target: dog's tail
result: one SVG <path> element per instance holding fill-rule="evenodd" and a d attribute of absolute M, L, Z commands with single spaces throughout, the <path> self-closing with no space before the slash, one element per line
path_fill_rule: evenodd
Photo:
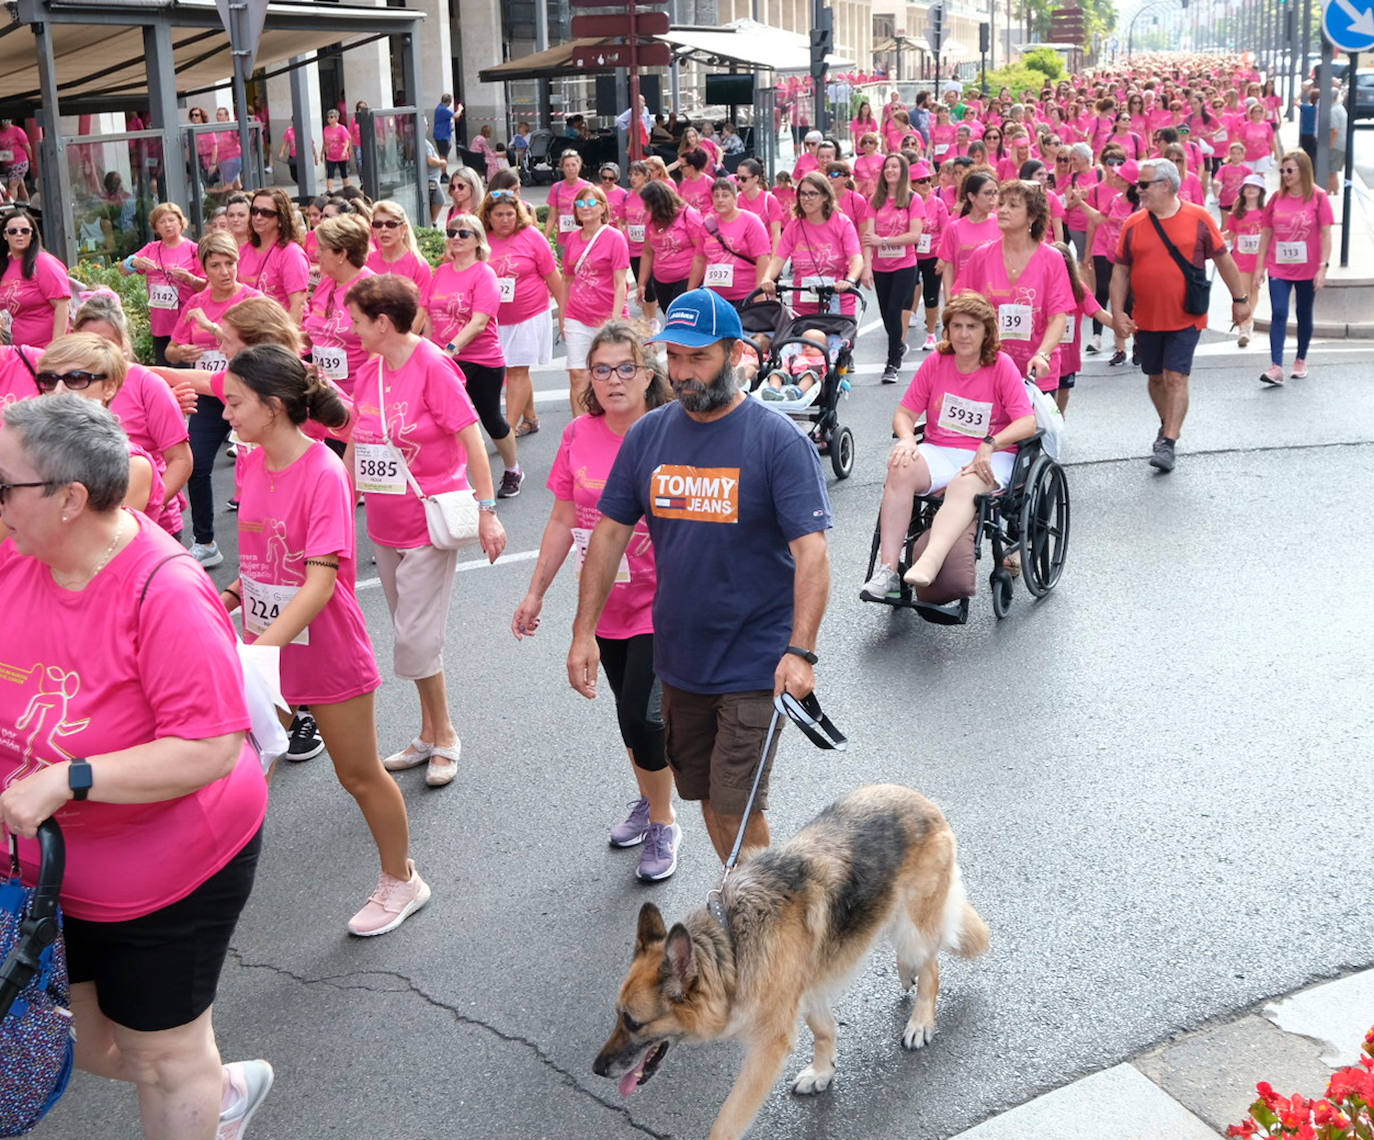
<path fill-rule="evenodd" d="M 989 945 L 989 931 L 986 923 L 968 900 L 958 865 L 954 863 L 944 909 L 944 922 L 942 949 L 966 958 L 974 958 L 986 952 Z"/>

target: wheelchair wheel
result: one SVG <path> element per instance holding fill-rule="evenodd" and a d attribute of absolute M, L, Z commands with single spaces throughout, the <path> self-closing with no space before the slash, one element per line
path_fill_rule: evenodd
<path fill-rule="evenodd" d="M 838 479 L 845 479 L 851 474 L 854 462 L 854 436 L 849 426 L 840 426 L 831 437 L 829 452 L 833 470 Z"/>
<path fill-rule="evenodd" d="M 1028 590 L 1036 598 L 1042 597 L 1055 587 L 1061 576 L 1067 555 L 1070 527 L 1070 501 L 1064 469 L 1054 461 L 1045 456 L 1035 466 L 1028 480 L 1021 513 L 1022 552 L 1023 572 Z"/>
<path fill-rule="evenodd" d="M 1011 607 L 1014 591 L 1014 581 L 1011 575 L 1006 569 L 1000 567 L 992 572 L 989 580 L 992 596 L 992 603 L 995 616 L 1000 620 L 1006 616 Z"/>

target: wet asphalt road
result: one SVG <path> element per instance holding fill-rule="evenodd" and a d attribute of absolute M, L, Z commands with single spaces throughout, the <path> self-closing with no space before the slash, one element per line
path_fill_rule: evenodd
<path fill-rule="evenodd" d="M 859 443 L 854 477 L 833 484 L 832 597 L 820 640 L 820 694 L 853 747 L 838 757 L 789 734 L 773 783 L 773 833 L 786 837 L 841 792 L 867 782 L 899 781 L 935 798 L 956 829 L 969 895 L 992 929 L 992 950 L 978 962 L 946 959 L 935 1043 L 912 1055 L 898 1045 L 907 1013 L 889 950 L 876 952 L 840 1003 L 840 1070 L 830 1093 L 803 1101 L 776 1087 L 751 1136 L 841 1139 L 948 1137 L 1002 1110 L 1185 1030 L 1374 959 L 1374 917 L 1362 855 L 1374 842 L 1369 803 L 1374 538 L 1367 512 L 1374 471 L 1374 377 L 1366 344 L 1319 344 L 1309 380 L 1261 390 L 1262 348 L 1239 352 L 1211 333 L 1199 356 L 1177 472 L 1161 478 L 1143 462 L 1155 429 L 1139 373 L 1089 363 L 1070 410 L 1071 555 L 1060 588 L 1036 605 L 1019 585 L 1011 615 L 996 623 L 984 582 L 967 627 L 944 629 L 858 601 L 888 447 L 888 419 L 902 389 L 877 386 L 881 334 L 861 337 L 855 394 L 841 408 Z M 627 1101 L 589 1067 L 608 1031 L 641 900 L 654 898 L 670 918 L 700 904 L 719 873 L 697 813 L 687 806 L 678 875 L 651 888 L 634 881 L 635 854 L 608 850 L 604 834 L 633 793 L 608 696 L 589 704 L 566 687 L 564 661 L 575 594 L 570 572 L 550 592 L 539 637 L 517 644 L 508 625 L 534 563 L 509 556 L 493 568 L 465 567 L 449 632 L 448 679 L 464 749 L 460 778 L 446 790 L 427 791 L 420 770 L 399 776 L 411 813 L 414 854 L 435 895 L 428 908 L 391 936 L 353 941 L 343 926 L 375 882 L 376 860 L 363 822 L 322 758 L 277 772 L 260 875 L 223 977 L 216 1021 L 225 1058 L 265 1056 L 277 1067 L 277 1085 L 249 1131 L 254 1140 L 704 1137 L 739 1064 L 737 1046 L 673 1050 L 657 1077 Z M 536 550 L 551 500 L 543 486 L 567 411 L 557 399 L 540 403 L 544 431 L 522 443 L 526 492 L 501 508 L 513 555 Z M 81 1075 L 37 1138 L 137 1135 L 129 1088 Z M 412 687 L 389 678 L 379 696 L 382 751 L 401 747 L 419 723 Z M 391 636 L 380 589 L 360 594 L 387 675 Z M 220 541 L 233 553 L 233 515 L 222 515 Z M 807 1063 L 805 1029 L 787 1074 Z"/>

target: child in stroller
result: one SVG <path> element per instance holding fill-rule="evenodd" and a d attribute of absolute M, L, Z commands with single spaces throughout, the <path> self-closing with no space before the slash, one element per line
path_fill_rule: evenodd
<path fill-rule="evenodd" d="M 779 367 L 769 372 L 759 390 L 761 398 L 768 401 L 800 401 L 821 381 L 829 367 L 829 343 L 826 333 L 818 329 L 808 329 L 801 334 L 801 343 L 786 345 Z"/>

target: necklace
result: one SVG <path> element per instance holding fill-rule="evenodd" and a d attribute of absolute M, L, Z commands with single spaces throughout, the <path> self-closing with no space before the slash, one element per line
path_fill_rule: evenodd
<path fill-rule="evenodd" d="M 57 577 L 54 571 L 54 580 L 65 589 L 83 589 L 90 584 L 99 573 L 106 567 L 113 557 L 123 534 L 123 515 L 116 523 L 114 536 L 95 566 L 84 579 L 80 586 L 74 587 L 65 586 Z"/>

